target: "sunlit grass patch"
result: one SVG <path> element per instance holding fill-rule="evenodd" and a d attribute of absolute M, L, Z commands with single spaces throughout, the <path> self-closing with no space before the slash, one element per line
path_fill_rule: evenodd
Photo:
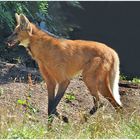
<path fill-rule="evenodd" d="M 77 123 L 75 122 L 65 123 L 60 120 L 56 123 L 53 123 L 52 128 L 51 130 L 48 130 L 47 126 L 47 122 L 46 124 L 42 124 L 38 122 L 34 122 L 28 121 L 27 120 L 25 124 L 16 124 L 16 122 L 11 124 L 7 124 L 10 126 L 6 129 L 0 134 L 0 138 L 18 138 L 31 139 L 35 138 L 39 139 L 40 138 L 49 139 L 53 138 L 54 139 L 58 138 L 56 139 L 62 138 L 60 139 L 67 138 L 74 138 L 79 139 L 77 138 L 85 139 L 92 138 L 92 139 L 96 138 L 97 139 L 110 138 L 114 139 L 119 138 L 135 138 L 139 139 L 140 137 L 140 119 L 138 116 L 134 115 L 130 117 L 127 118 L 122 115 L 118 114 L 106 114 L 100 113 L 96 116 L 89 117 L 87 122 L 83 123 Z"/>
<path fill-rule="evenodd" d="M 140 84 L 140 78 L 133 78 L 132 81 L 132 83 L 136 84 Z"/>

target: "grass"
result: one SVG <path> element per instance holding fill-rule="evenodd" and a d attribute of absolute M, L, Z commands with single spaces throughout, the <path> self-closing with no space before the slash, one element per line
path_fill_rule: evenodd
<path fill-rule="evenodd" d="M 21 138 L 28 139 L 43 139 L 41 138 L 48 139 L 57 139 L 62 138 L 60 139 L 67 138 L 86 139 L 90 138 L 95 139 L 110 138 L 114 139 L 119 138 L 140 139 L 140 117 L 134 114 L 133 114 L 128 117 L 123 117 L 123 115 L 117 114 L 110 114 L 106 115 L 100 112 L 97 115 L 89 117 L 87 122 L 81 123 L 69 122 L 71 123 L 63 123 L 60 119 L 58 123 L 53 123 L 52 129 L 50 130 L 47 129 L 47 125 L 37 122 L 28 121 L 28 119 L 22 123 L 12 122 L 8 123 L 7 121 L 7 126 L 4 128 L 1 127 L 0 136 L 0 138 L 13 139 Z"/>
<path fill-rule="evenodd" d="M 47 125 L 47 121 L 45 122 L 45 118 L 43 118 L 44 120 L 37 120 L 38 112 L 36 106 L 33 105 L 30 101 L 30 96 L 32 96 L 32 94 L 27 94 L 27 93 L 31 93 L 31 87 L 27 88 L 27 92 L 25 96 L 27 98 L 23 99 L 20 99 L 16 100 L 16 105 L 12 111 L 7 109 L 0 108 L 0 139 L 61 139 L 67 139 L 65 138 L 74 139 L 103 139 L 107 138 L 116 139 L 124 138 L 131 139 L 140 139 L 140 116 L 137 115 L 140 114 L 135 111 L 131 113 L 130 112 L 121 114 L 120 113 L 110 112 L 109 111 L 104 109 L 104 107 L 100 108 L 94 115 L 90 116 L 85 114 L 86 113 L 79 112 L 80 115 L 77 115 L 77 120 L 71 119 L 69 121 L 69 123 L 65 123 L 56 117 L 52 125 L 52 129 L 48 131 Z M 77 98 L 72 94 L 74 93 L 67 93 L 64 98 L 70 102 L 74 101 Z M 0 94 L 3 95 L 4 93 L 4 89 L 0 87 Z M 32 85 L 32 81 L 30 80 L 29 85 L 31 85 Z M 68 118 L 70 118 L 71 117 L 69 115 Z M 123 79 L 126 77 L 122 77 Z M 79 120 L 78 122 L 76 121 Z"/>
<path fill-rule="evenodd" d="M 140 78 L 133 78 L 132 81 L 132 83 L 136 84 L 140 84 Z"/>
<path fill-rule="evenodd" d="M 4 95 L 4 89 L 2 88 L 0 88 L 0 97 L 3 93 Z"/>
<path fill-rule="evenodd" d="M 131 83 L 136 84 L 140 84 L 140 78 L 136 77 L 135 77 L 130 80 L 126 79 L 129 78 L 123 74 L 120 74 L 120 80 L 127 80 Z"/>
<path fill-rule="evenodd" d="M 76 98 L 73 93 L 67 93 L 64 95 L 64 99 L 65 98 L 67 102 L 70 102 L 76 99 Z"/>

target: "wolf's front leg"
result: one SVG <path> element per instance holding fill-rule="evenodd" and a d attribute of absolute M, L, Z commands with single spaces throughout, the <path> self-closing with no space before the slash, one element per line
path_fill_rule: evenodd
<path fill-rule="evenodd" d="M 56 108 L 64 94 L 70 82 L 68 79 L 60 83 L 59 84 L 58 90 L 53 103 L 53 108 L 52 106 L 50 107 L 51 109 L 50 115 L 51 114 L 57 113 L 57 115 L 59 114 L 56 112 Z M 62 118 L 66 123 L 67 121 L 66 117 L 62 116 Z"/>
<path fill-rule="evenodd" d="M 49 116 L 53 113 L 55 112 L 52 112 L 54 104 L 55 94 L 56 83 L 54 79 L 51 75 L 52 74 L 49 74 L 47 70 L 43 64 L 41 63 L 37 64 L 39 65 L 40 72 L 42 75 L 46 83 L 48 92 L 48 116 Z"/>

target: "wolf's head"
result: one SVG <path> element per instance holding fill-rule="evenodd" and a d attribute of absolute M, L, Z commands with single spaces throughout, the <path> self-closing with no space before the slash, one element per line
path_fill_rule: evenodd
<path fill-rule="evenodd" d="M 18 44 L 24 46 L 24 47 L 28 47 L 29 41 L 29 37 L 30 37 L 32 33 L 32 29 L 31 24 L 25 15 L 21 14 L 19 15 L 16 13 L 15 15 L 17 23 L 17 25 L 14 30 L 12 34 L 7 38 L 6 43 L 9 47 L 10 47 L 14 46 Z"/>

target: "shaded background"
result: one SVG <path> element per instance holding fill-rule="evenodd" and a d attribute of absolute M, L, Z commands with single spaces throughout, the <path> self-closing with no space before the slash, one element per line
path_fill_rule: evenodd
<path fill-rule="evenodd" d="M 121 73 L 123 73 L 129 77 L 133 77 L 140 76 L 140 2 L 123 2 L 103 1 L 98 2 L 92 1 L 88 2 L 84 1 L 86 2 L 80 2 L 83 8 L 83 10 L 82 10 L 71 8 L 64 6 L 64 11 L 67 10 L 73 14 L 73 20 L 74 20 L 79 24 L 81 28 L 71 33 L 71 38 L 74 39 L 79 39 L 92 40 L 102 42 L 106 44 L 115 49 L 118 53 L 120 57 L 121 65 Z"/>
<path fill-rule="evenodd" d="M 136 77 L 140 77 L 140 66 L 139 68 L 140 60 L 140 26 L 140 1 L 116 1 L 118 2 L 112 1 L 53 1 L 9 1 L 1 1 L 0 4 L 0 61 L 24 65 L 28 67 L 37 67 L 36 63 L 32 60 L 23 47 L 17 47 L 9 49 L 3 44 L 4 40 L 11 34 L 14 27 L 16 23 L 14 13 L 24 13 L 31 21 L 39 26 L 44 29 L 54 34 L 65 38 L 74 39 L 78 39 L 98 41 L 104 43 L 113 48 L 117 51 L 120 57 L 120 61 L 121 63 L 120 68 L 122 73 L 129 78 Z"/>

